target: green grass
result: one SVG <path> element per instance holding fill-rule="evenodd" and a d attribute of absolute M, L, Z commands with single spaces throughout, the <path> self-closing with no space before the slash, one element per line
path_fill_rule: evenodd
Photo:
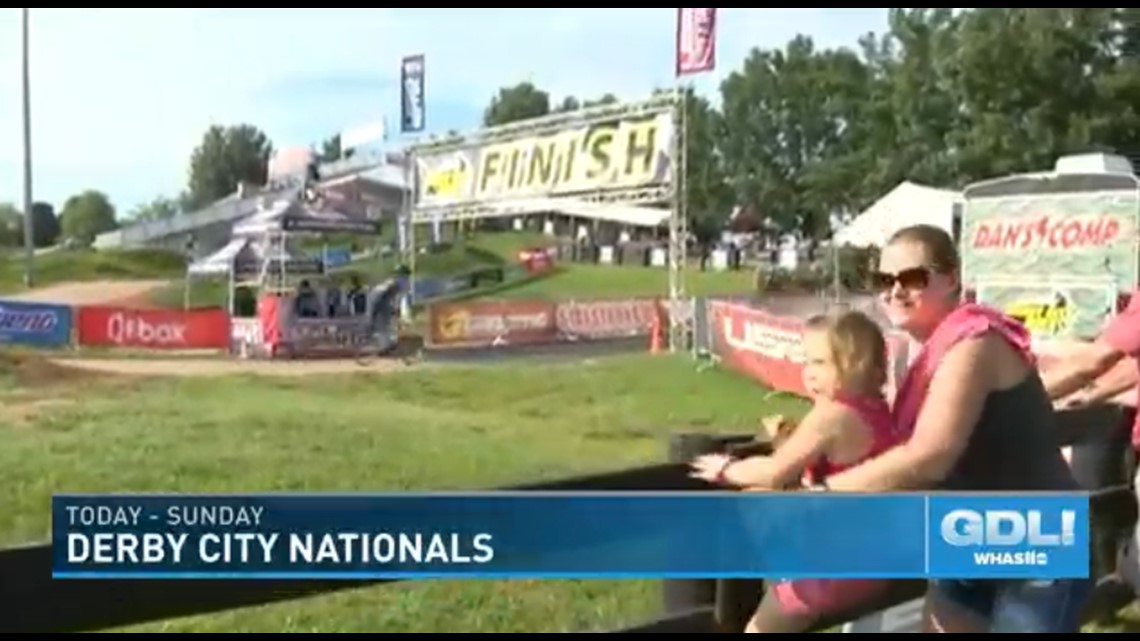
<path fill-rule="evenodd" d="M 564 263 L 557 265 L 553 273 L 543 278 L 532 280 L 517 286 L 508 286 L 487 294 L 487 297 L 508 298 L 535 298 L 553 300 L 604 298 L 664 297 L 668 296 L 668 271 L 663 268 Z M 701 272 L 690 266 L 685 273 L 686 294 L 690 296 L 749 294 L 752 287 L 752 274 L 746 271 L 730 272 Z"/>
<path fill-rule="evenodd" d="M 0 396 L 5 447 L 0 448 L 0 545 L 47 538 L 49 498 L 53 492 L 169 491 L 200 492 L 318 491 L 481 488 L 623 468 L 662 461 L 668 433 L 678 430 L 737 432 L 755 430 L 759 416 L 769 412 L 794 412 L 800 403 L 783 397 L 769 398 L 752 383 L 718 370 L 698 372 L 688 359 L 638 355 L 575 364 L 531 363 L 497 367 L 429 368 L 389 377 L 358 375 L 280 379 L 247 377 L 142 380 L 101 377 L 66 378 L 53 371 L 9 367 Z M 131 627 L 135 631 L 389 631 L 559 631 L 612 629 L 656 615 L 660 606 L 660 583 L 648 581 L 430 581 L 385 586 L 226 613 Z"/>
<path fill-rule="evenodd" d="M 41 286 L 55 283 L 73 281 L 182 278 L 186 267 L 185 257 L 177 253 L 164 250 L 145 249 L 96 251 L 88 249 L 62 249 L 38 255 L 35 260 L 35 276 L 37 285 Z M 23 289 L 23 262 L 16 260 L 0 261 L 0 292 L 15 292 Z"/>

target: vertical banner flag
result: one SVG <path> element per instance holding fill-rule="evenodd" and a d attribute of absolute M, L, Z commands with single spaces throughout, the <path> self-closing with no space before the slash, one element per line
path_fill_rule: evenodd
<path fill-rule="evenodd" d="M 424 55 L 415 55 L 406 57 L 402 60 L 401 67 L 401 133 L 407 133 L 423 132 L 425 126 L 425 104 Z"/>
<path fill-rule="evenodd" d="M 713 70 L 715 66 L 715 54 L 716 8 L 677 8 L 675 68 L 677 76 L 700 73 Z"/>

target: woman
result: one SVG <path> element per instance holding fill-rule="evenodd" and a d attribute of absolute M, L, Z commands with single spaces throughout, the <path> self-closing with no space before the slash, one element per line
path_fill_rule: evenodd
<path fill-rule="evenodd" d="M 953 239 L 945 232 L 933 226 L 914 226 L 897 231 L 880 255 L 880 301 L 889 320 L 923 346 L 901 385 L 893 409 L 897 428 L 910 435 L 904 443 L 860 465 L 830 477 L 826 486 L 836 491 L 885 492 L 895 490 L 1008 491 L 1078 491 L 1055 437 L 1053 410 L 1029 351 L 1028 338 L 1019 324 L 985 307 L 959 304 L 959 259 Z M 932 580 L 926 603 L 925 627 L 934 632 L 1078 633 L 1080 612 L 1092 586 L 1091 579 L 1046 581 Z"/>

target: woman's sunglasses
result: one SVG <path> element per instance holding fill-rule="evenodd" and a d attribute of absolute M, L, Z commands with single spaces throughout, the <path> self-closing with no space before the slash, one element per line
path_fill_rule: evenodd
<path fill-rule="evenodd" d="M 873 276 L 873 282 L 876 289 L 880 291 L 892 290 L 896 284 L 904 289 L 914 291 L 925 289 L 929 284 L 929 270 L 923 267 L 916 267 L 903 270 L 894 274 L 882 272 L 876 272 Z"/>

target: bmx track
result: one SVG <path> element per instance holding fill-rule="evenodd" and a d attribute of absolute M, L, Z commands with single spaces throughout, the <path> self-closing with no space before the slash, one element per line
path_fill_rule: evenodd
<path fill-rule="evenodd" d="M 168 281 L 158 280 L 141 280 L 123 281 L 103 280 L 98 281 L 59 283 L 5 297 L 11 300 L 66 305 L 117 305 L 137 307 L 154 307 L 148 296 L 155 290 L 167 285 Z"/>

